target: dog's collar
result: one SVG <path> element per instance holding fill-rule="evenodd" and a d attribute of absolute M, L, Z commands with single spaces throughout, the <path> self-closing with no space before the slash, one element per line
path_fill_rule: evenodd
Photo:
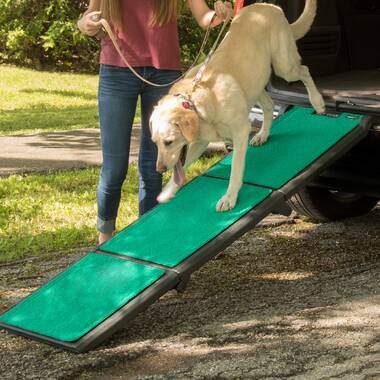
<path fill-rule="evenodd" d="M 178 98 L 180 98 L 182 102 L 181 103 L 182 107 L 188 110 L 188 109 L 192 109 L 193 110 L 198 114 L 198 112 L 193 101 L 191 99 L 189 95 L 177 94 L 173 94 Z"/>
<path fill-rule="evenodd" d="M 185 109 L 190 109 L 195 111 L 198 115 L 199 117 L 199 114 L 194 103 L 189 95 L 186 95 L 178 93 L 176 94 L 174 94 L 174 96 L 180 98 L 182 102 L 181 103 L 182 107 Z"/>

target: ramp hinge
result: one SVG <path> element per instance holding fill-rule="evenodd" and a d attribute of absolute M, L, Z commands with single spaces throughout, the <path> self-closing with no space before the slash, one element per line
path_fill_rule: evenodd
<path fill-rule="evenodd" d="M 341 115 L 341 111 L 340 113 L 337 109 L 333 111 L 326 111 L 323 113 L 318 114 L 315 112 L 314 111 L 313 115 L 327 117 L 333 118 L 337 118 Z"/>
<path fill-rule="evenodd" d="M 343 112 L 341 111 L 340 110 L 340 106 L 344 104 L 350 106 L 356 106 L 358 105 L 348 99 L 343 99 L 345 100 L 336 100 L 335 105 L 335 111 L 338 112 Z"/>

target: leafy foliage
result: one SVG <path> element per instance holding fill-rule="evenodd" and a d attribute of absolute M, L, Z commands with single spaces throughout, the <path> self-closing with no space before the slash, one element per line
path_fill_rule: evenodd
<path fill-rule="evenodd" d="M 68 70 L 91 71 L 95 70 L 97 63 L 94 58 L 99 47 L 97 41 L 86 37 L 77 29 L 76 24 L 79 14 L 86 10 L 88 2 L 81 0 L 0 0 L 0 61 L 3 62 L 20 64 L 36 68 L 52 68 Z"/>
<path fill-rule="evenodd" d="M 84 35 L 79 31 L 76 25 L 78 18 L 87 8 L 89 1 L 79 0 L 0 0 L 0 62 L 17 64 L 38 69 L 53 69 L 84 72 L 93 72 L 97 71 L 98 61 L 99 41 Z M 182 11 L 179 17 L 179 32 L 182 51 L 182 59 L 185 67 L 190 65 L 199 50 L 204 33 L 199 27 L 186 7 L 182 7 Z M 209 48 L 214 36 L 217 31 L 213 31 L 208 47 Z M 207 1 L 211 8 L 214 1 Z"/>

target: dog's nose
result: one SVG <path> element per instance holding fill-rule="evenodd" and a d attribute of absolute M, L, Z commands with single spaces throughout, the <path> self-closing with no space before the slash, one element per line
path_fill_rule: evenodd
<path fill-rule="evenodd" d="M 161 163 L 157 163 L 156 168 L 156 169 L 158 173 L 162 174 L 167 171 L 167 166 Z"/>

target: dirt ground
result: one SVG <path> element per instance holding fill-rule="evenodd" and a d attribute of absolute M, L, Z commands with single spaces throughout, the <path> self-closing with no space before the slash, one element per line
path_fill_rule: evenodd
<path fill-rule="evenodd" d="M 138 317 L 128 328 L 120 331 L 96 350 L 86 354 L 76 355 L 0 331 L 0 379 L 9 379 L 208 379 L 380 379 L 380 207 L 369 215 L 336 223 L 314 224 L 297 219 L 275 227 L 260 227 L 249 232 L 193 276 L 186 293 L 181 296 L 172 291 Z M 77 259 L 78 253 L 65 256 L 55 256 L 48 260 L 30 260 L 0 267 L 0 311 L 16 302 Z"/>

